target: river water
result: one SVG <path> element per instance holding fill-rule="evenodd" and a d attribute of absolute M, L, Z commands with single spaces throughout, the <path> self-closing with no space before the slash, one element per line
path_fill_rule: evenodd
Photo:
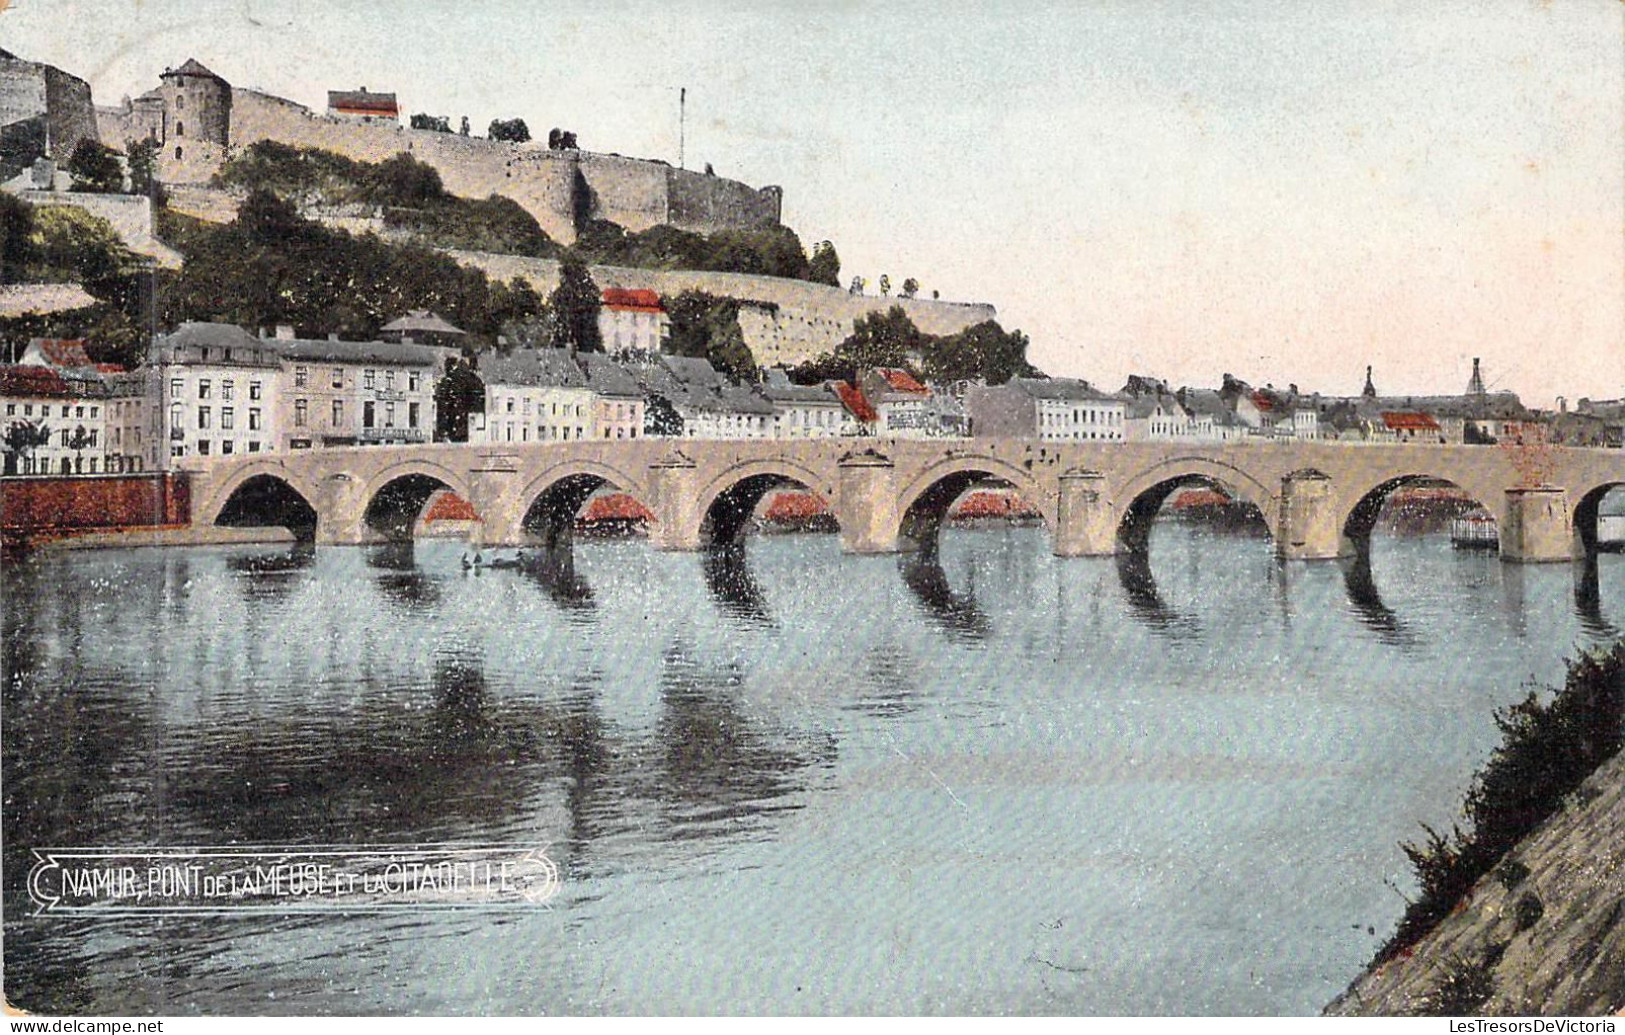
<path fill-rule="evenodd" d="M 1498 738 L 1492 711 L 1562 677 L 1564 657 L 1625 625 L 1625 556 L 1605 555 L 1594 565 L 1507 566 L 1436 536 L 1376 537 L 1369 562 L 1276 563 L 1268 540 L 1159 521 L 1148 563 L 1050 557 L 1044 530 L 946 531 L 937 560 L 842 556 L 834 536 L 755 536 L 741 554 L 661 554 L 636 541 L 577 543 L 573 574 L 460 570 L 461 544 L 426 542 L 411 548 L 195 548 L 39 555 L 4 568 L 4 927 L 6 997 L 28 1010 L 136 1013 L 597 1012 L 1310 1013 L 1344 989 L 1392 927 L 1412 886 L 1398 842 L 1452 821 L 1465 784 Z M 32 849 L 49 846 L 410 844 L 446 842 L 546 843 L 563 876 L 558 897 L 526 912 L 184 917 L 33 916 L 25 887 Z"/>

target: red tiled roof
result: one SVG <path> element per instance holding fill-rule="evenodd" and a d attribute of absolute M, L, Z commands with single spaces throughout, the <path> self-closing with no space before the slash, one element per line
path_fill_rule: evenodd
<path fill-rule="evenodd" d="M 929 391 L 905 370 L 890 368 L 882 368 L 877 371 L 895 391 L 927 395 Z"/>
<path fill-rule="evenodd" d="M 70 398 L 75 394 L 65 379 L 48 367 L 38 366 L 6 365 L 0 367 L 0 395 L 15 397 L 47 397 Z"/>
<path fill-rule="evenodd" d="M 1441 428 L 1429 414 L 1413 411 L 1382 411 L 1381 416 L 1387 428 L 1391 430 L 1429 431 L 1436 432 Z"/>
<path fill-rule="evenodd" d="M 878 415 L 861 390 L 845 381 L 835 381 L 834 387 L 845 408 L 863 423 L 873 423 L 878 419 Z"/>
<path fill-rule="evenodd" d="M 1260 412 L 1269 412 L 1275 408 L 1275 401 L 1269 396 L 1263 392 L 1255 390 L 1250 397 L 1253 404 Z"/>
<path fill-rule="evenodd" d="M 84 339 L 63 339 L 39 338 L 31 340 L 30 345 L 37 345 L 48 363 L 56 367 L 75 368 L 89 367 L 95 365 L 86 352 Z"/>
<path fill-rule="evenodd" d="M 328 91 L 329 107 L 339 111 L 362 114 L 398 116 L 398 107 L 395 93 L 371 93 L 364 91 Z"/>
<path fill-rule="evenodd" d="M 953 510 L 950 516 L 956 518 L 1006 518 L 1035 516 L 1038 511 L 1016 493 L 1008 491 L 976 491 L 965 496 Z"/>
<path fill-rule="evenodd" d="M 471 504 L 452 491 L 444 491 L 435 498 L 424 518 L 425 523 L 444 521 L 476 521 L 480 518 Z"/>
<path fill-rule="evenodd" d="M 125 367 L 119 364 L 111 363 L 96 363 L 94 366 L 98 373 L 109 374 L 120 374 L 126 372 Z"/>
<path fill-rule="evenodd" d="M 660 295 L 653 290 L 641 289 L 605 288 L 602 292 L 603 305 L 609 309 L 659 313 L 663 311 Z"/>
<path fill-rule="evenodd" d="M 830 509 L 819 496 L 810 492 L 780 492 L 772 499 L 764 512 L 764 516 L 767 520 L 781 522 L 800 520 L 827 513 Z"/>
<path fill-rule="evenodd" d="M 595 497 L 590 500 L 585 512 L 581 516 L 580 520 L 588 522 L 607 521 L 632 521 L 651 522 L 655 519 L 651 511 L 632 496 L 619 493 L 613 493 Z"/>
<path fill-rule="evenodd" d="M 1172 498 L 1171 505 L 1176 509 L 1184 509 L 1227 505 L 1233 501 L 1225 494 L 1214 489 L 1198 488 L 1181 490 Z"/>

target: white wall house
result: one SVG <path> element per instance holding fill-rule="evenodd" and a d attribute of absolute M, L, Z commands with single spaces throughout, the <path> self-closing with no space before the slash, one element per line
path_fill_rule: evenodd
<path fill-rule="evenodd" d="M 279 451 L 278 401 L 280 396 L 281 362 L 274 345 L 230 324 L 187 323 L 155 342 L 148 370 L 148 399 L 153 401 L 153 431 L 169 444 L 160 466 L 170 469 L 182 458 L 227 456 Z"/>

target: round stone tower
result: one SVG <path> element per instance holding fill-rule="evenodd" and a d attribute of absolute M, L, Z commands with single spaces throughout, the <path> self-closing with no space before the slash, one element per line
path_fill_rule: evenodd
<path fill-rule="evenodd" d="M 160 178 L 170 182 L 206 180 L 218 166 L 229 142 L 232 98 L 232 90 L 227 82 L 194 59 L 188 59 L 180 68 L 164 71 L 159 91 L 164 107 L 163 149 L 160 164 Z"/>
<path fill-rule="evenodd" d="M 180 68 L 166 71 L 162 74 L 160 91 L 168 113 L 166 140 L 181 144 L 190 139 L 223 147 L 228 143 L 230 123 L 231 87 L 221 78 L 194 59 L 188 59 Z"/>

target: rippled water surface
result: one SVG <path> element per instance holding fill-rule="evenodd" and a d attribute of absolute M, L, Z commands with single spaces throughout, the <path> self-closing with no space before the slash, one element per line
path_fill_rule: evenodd
<path fill-rule="evenodd" d="M 1591 565 L 1508 566 L 1435 537 L 1377 538 L 1368 563 L 1277 564 L 1268 541 L 1161 524 L 1148 561 L 1053 559 L 1042 529 L 945 533 L 939 559 L 842 556 L 834 536 L 757 537 L 731 554 L 658 554 L 639 542 L 578 543 L 573 572 L 461 571 L 461 544 L 306 550 L 270 546 L 40 555 L 4 568 L 5 989 L 12 1002 L 32 1010 L 118 1012 L 861 1012 L 1314 1013 L 1352 979 L 1397 918 L 1409 880 L 1397 842 L 1452 819 L 1465 783 L 1496 739 L 1492 711 L 1562 676 L 1562 659 L 1625 625 L 1625 557 L 1607 554 Z M 418 843 L 446 841 L 548 842 L 564 881 L 552 906 L 514 914 L 93 919 L 31 916 L 24 881 L 33 847 L 68 845 Z"/>

